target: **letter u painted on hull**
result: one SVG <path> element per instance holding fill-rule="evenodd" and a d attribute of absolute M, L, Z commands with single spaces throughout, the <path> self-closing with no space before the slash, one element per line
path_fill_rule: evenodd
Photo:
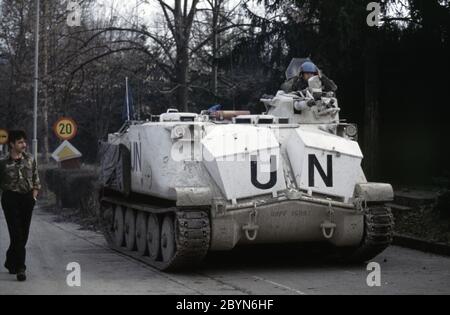
<path fill-rule="evenodd" d="M 259 182 L 258 177 L 258 160 L 257 156 L 251 156 L 251 181 L 254 186 L 259 189 L 263 190 L 267 190 L 272 188 L 276 185 L 277 181 L 277 156 L 275 155 L 271 155 L 270 160 L 270 178 L 268 182 L 263 184 Z"/>

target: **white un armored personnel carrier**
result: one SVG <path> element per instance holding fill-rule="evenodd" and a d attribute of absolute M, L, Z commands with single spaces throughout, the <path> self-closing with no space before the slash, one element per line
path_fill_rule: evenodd
<path fill-rule="evenodd" d="M 360 262 L 368 260 L 379 254 L 392 242 L 393 218 L 390 209 L 383 205 L 393 199 L 392 185 L 367 182 L 361 166 L 363 155 L 357 141 L 357 127 L 339 120 L 339 106 L 333 88 L 325 90 L 326 77 L 318 75 L 308 80 L 306 89 L 301 91 L 289 89 L 277 92 L 276 96 L 262 99 L 268 111 L 259 115 L 251 115 L 247 112 L 185 113 L 171 110 L 146 122 L 129 122 L 119 132 L 109 135 L 108 141 L 101 143 L 102 208 L 100 213 L 109 246 L 163 270 L 184 267 L 201 261 L 209 251 L 226 251 L 245 244 L 257 244 L 326 242 L 342 249 L 346 260 L 350 262 Z M 297 77 L 304 59 L 294 59 L 288 70 L 288 80 Z"/>

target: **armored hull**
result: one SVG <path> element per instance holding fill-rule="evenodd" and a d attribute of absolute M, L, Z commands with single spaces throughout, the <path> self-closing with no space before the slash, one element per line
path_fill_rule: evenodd
<path fill-rule="evenodd" d="M 322 92 L 317 98 L 317 82 L 311 82 L 311 90 L 297 93 L 280 91 L 273 97 L 262 99 L 268 111 L 260 115 L 227 114 L 229 121 L 216 120 L 220 115 L 184 113 L 171 110 L 147 122 L 131 122 L 119 132 L 111 135 L 101 146 L 102 162 L 102 206 L 101 217 L 107 239 L 112 247 L 163 270 L 187 267 L 201 261 L 209 251 L 224 251 L 246 244 L 326 242 L 342 249 L 348 261 L 364 261 L 377 255 L 389 245 L 392 239 L 393 221 L 391 211 L 383 204 L 393 199 L 392 187 L 388 184 L 367 182 L 361 167 L 363 155 L 356 140 L 356 126 L 340 122 L 338 104 L 333 94 Z"/>

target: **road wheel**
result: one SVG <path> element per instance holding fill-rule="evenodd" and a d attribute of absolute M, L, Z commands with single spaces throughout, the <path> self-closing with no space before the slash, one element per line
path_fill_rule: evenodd
<path fill-rule="evenodd" d="M 146 254 L 147 250 L 147 215 L 144 211 L 139 211 L 137 215 L 136 222 L 136 243 L 137 251 L 143 256 Z"/>
<path fill-rule="evenodd" d="M 148 216 L 147 223 L 147 241 L 149 256 L 152 260 L 156 261 L 158 259 L 160 250 L 160 234 L 161 236 L 160 228 L 160 224 L 157 215 L 153 214 L 149 214 Z"/>
<path fill-rule="evenodd" d="M 136 231 L 136 217 L 135 212 L 133 209 L 129 208 L 126 210 L 125 219 L 125 238 L 126 248 L 131 251 L 135 249 L 135 245 L 136 243 L 135 239 Z"/>
<path fill-rule="evenodd" d="M 114 223 L 113 225 L 114 239 L 115 246 L 122 247 L 124 243 L 124 211 L 122 207 L 121 206 L 117 206 L 115 207 L 114 216 Z"/>
<path fill-rule="evenodd" d="M 173 257 L 176 249 L 175 238 L 174 221 L 171 215 L 166 215 L 163 221 L 161 232 L 161 246 L 162 258 L 164 263 L 169 263 Z"/>

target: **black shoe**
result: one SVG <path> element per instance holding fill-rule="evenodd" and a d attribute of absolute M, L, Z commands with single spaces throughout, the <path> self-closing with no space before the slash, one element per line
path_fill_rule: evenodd
<path fill-rule="evenodd" d="M 26 281 L 27 277 L 25 271 L 18 271 L 16 276 L 17 280 L 17 281 L 22 282 Z"/>
<path fill-rule="evenodd" d="M 18 274 L 17 273 L 17 272 L 15 268 L 10 268 L 9 266 L 5 264 L 4 267 L 8 270 L 9 274 L 14 275 Z"/>

